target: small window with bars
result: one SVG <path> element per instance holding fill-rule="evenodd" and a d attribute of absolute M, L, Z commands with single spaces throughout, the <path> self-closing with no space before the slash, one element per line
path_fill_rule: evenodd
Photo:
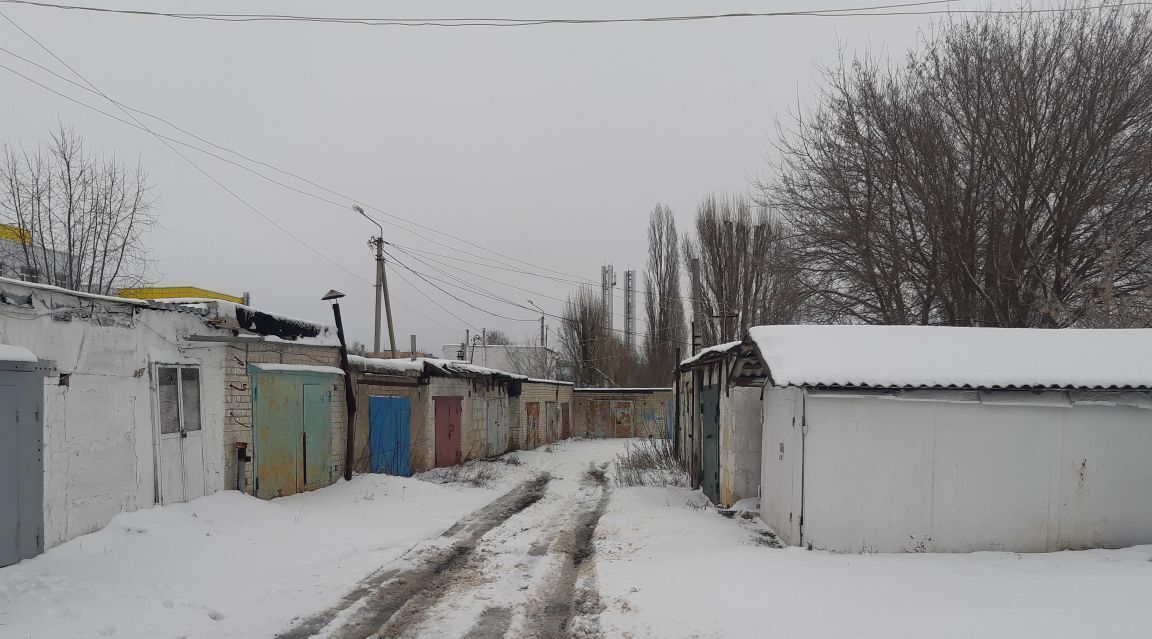
<path fill-rule="evenodd" d="M 157 381 L 159 424 L 161 434 L 184 433 L 201 430 L 200 391 L 200 381 L 199 368 L 192 366 L 162 366 L 157 366 Z"/>

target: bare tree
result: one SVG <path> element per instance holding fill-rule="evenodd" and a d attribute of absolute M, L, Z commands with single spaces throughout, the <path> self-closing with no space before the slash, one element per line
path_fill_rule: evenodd
<path fill-rule="evenodd" d="M 743 195 L 711 195 L 702 200 L 697 212 L 694 238 L 685 238 L 683 247 L 691 277 L 700 283 L 700 289 L 692 295 L 693 313 L 702 324 L 699 329 L 706 345 L 741 339 L 753 325 L 795 323 L 801 316 L 805 297 L 792 262 L 794 252 L 786 228 L 778 219 Z"/>
<path fill-rule="evenodd" d="M 827 72 L 828 86 L 817 106 L 782 134 L 782 160 L 776 180 L 761 185 L 764 200 L 780 210 L 800 239 L 799 256 L 815 305 L 824 320 L 874 323 L 1057 327 L 1101 323 L 1142 323 L 1132 315 L 1146 308 L 1152 273 L 1148 249 L 1152 236 L 1152 23 L 1148 9 L 1097 7 L 1093 10 L 1032 15 L 992 15 L 945 21 L 901 67 L 889 70 L 873 60 L 859 59 Z"/>
<path fill-rule="evenodd" d="M 506 357 L 511 365 L 511 371 L 539 379 L 563 379 L 560 362 L 557 352 L 542 345 L 530 345 L 532 341 L 532 335 L 523 340 L 525 345 L 509 345 L 505 346 Z"/>
<path fill-rule="evenodd" d="M 644 379 L 640 382 L 647 385 L 666 385 L 676 365 L 676 348 L 685 345 L 686 338 L 683 300 L 681 294 L 679 238 L 672 210 L 657 203 L 651 214 L 648 232 L 648 263 L 644 278 L 645 293 L 644 300 L 648 331 L 644 338 Z"/>
<path fill-rule="evenodd" d="M 505 345 L 512 344 L 511 340 L 503 330 L 494 328 L 495 329 L 486 329 L 484 336 L 485 341 L 487 345 Z"/>
<path fill-rule="evenodd" d="M 578 386 L 628 386 L 634 384 L 639 368 L 637 364 L 635 351 L 625 343 L 621 336 L 610 328 L 608 311 L 598 292 L 588 288 L 581 288 L 570 297 L 563 310 L 559 332 L 560 342 L 564 357 L 571 363 L 572 379 Z"/>
<path fill-rule="evenodd" d="M 23 246 L 16 258 L 22 262 L 24 270 L 31 278 L 72 289 L 107 294 L 119 288 L 144 283 L 148 266 L 146 237 L 155 222 L 150 209 L 154 202 L 146 174 L 140 166 L 129 168 L 115 159 L 89 153 L 73 129 L 61 126 L 52 136 L 49 142 L 30 152 L 5 144 L 3 163 L 0 167 L 0 219 L 23 230 Z"/>

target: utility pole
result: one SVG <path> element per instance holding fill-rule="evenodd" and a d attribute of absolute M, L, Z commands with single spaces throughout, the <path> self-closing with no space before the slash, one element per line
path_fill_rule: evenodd
<path fill-rule="evenodd" d="M 376 286 L 374 341 L 373 352 L 381 353 L 381 301 L 383 297 L 387 320 L 391 356 L 394 360 L 397 356 L 395 344 L 395 337 L 386 276 L 385 262 L 383 254 L 383 228 L 378 222 L 367 215 L 362 207 L 354 204 L 353 209 L 378 227 L 380 235 L 372 238 L 369 243 L 375 246 L 377 271 Z"/>
<path fill-rule="evenodd" d="M 626 270 L 624 274 L 625 281 L 624 286 L 625 322 L 624 333 L 625 331 L 625 341 L 629 349 L 634 348 L 635 328 L 635 296 L 636 292 L 635 281 L 635 270 Z"/>
<path fill-rule="evenodd" d="M 547 338 L 545 322 L 546 312 L 533 301 L 529 299 L 527 302 L 541 312 L 540 323 L 540 346 L 545 347 L 547 346 Z"/>

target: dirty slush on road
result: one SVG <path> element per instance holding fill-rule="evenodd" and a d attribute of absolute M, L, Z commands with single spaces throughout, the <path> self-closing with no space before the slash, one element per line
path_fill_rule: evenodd
<path fill-rule="evenodd" d="M 590 466 L 581 478 L 565 479 L 543 473 L 521 484 L 483 508 L 462 519 L 438 537 L 419 543 L 402 558 L 366 577 L 333 608 L 297 621 L 294 627 L 278 635 L 277 639 L 327 638 L 338 639 L 453 637 L 484 639 L 515 637 L 550 639 L 602 637 L 597 619 L 601 609 L 592 557 L 594 530 L 608 503 L 610 492 L 604 466 Z"/>

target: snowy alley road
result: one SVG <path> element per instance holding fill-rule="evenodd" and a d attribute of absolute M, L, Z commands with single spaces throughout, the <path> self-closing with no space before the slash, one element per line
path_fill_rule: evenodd
<path fill-rule="evenodd" d="M 415 546 L 403 558 L 384 567 L 363 581 L 336 606 L 300 621 L 277 639 L 331 638 L 335 639 L 451 637 L 486 638 L 515 637 L 547 638 L 599 636 L 596 620 L 598 605 L 592 563 L 587 561 L 593 550 L 592 534 L 608 500 L 606 461 L 586 465 L 561 461 L 554 469 L 527 480 L 487 506 L 466 517 L 438 537 Z"/>
<path fill-rule="evenodd" d="M 844 554 L 771 547 L 752 522 L 720 517 L 699 491 L 677 486 L 620 486 L 612 464 L 628 443 L 620 440 L 571 441 L 410 478 L 368 474 L 307 494 L 265 501 L 230 491 L 179 504 L 118 515 L 108 527 L 58 546 L 39 557 L 0 569 L 0 639 L 363 639 L 371 636 L 413 639 L 530 639 L 601 637 L 605 639 L 752 639 L 765 636 L 966 639 L 973 636 L 1060 639 L 1148 637 L 1147 601 L 1152 600 L 1152 546 L 1028 555 L 991 552 L 964 554 Z"/>

